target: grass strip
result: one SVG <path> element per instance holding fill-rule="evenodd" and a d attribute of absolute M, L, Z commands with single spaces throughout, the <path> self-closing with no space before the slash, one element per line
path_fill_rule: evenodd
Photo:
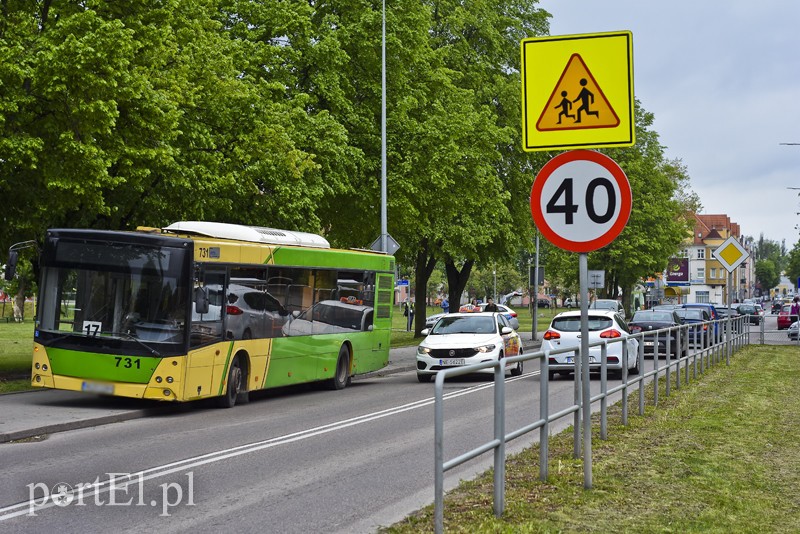
<path fill-rule="evenodd" d="M 492 514 L 492 471 L 462 484 L 445 497 L 445 532 L 543 532 L 800 532 L 800 413 L 794 401 L 800 377 L 800 360 L 796 347 L 751 346 L 735 354 L 729 368 L 722 362 L 677 391 L 674 387 L 666 398 L 665 381 L 660 379 L 659 404 L 653 407 L 653 386 L 647 388 L 645 416 L 638 416 L 638 391 L 629 397 L 629 426 L 621 426 L 621 403 L 609 408 L 608 440 L 599 439 L 599 416 L 593 417 L 593 489 L 583 490 L 583 461 L 574 459 L 571 428 L 550 439 L 549 480 L 539 482 L 538 445 L 506 460 L 506 508 L 501 519 Z M 382 532 L 397 533 L 433 531 L 433 506 L 429 506 Z"/>

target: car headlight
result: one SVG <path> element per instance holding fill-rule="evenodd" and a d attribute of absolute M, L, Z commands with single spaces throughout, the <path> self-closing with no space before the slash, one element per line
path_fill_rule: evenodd
<path fill-rule="evenodd" d="M 496 346 L 497 345 L 491 344 L 487 345 L 481 346 L 475 348 L 476 351 L 483 353 L 487 353 L 492 352 L 495 350 Z"/>
<path fill-rule="evenodd" d="M 431 351 L 431 349 L 427 347 L 419 346 L 418 345 L 417 354 L 422 355 L 426 355 L 430 353 Z"/>

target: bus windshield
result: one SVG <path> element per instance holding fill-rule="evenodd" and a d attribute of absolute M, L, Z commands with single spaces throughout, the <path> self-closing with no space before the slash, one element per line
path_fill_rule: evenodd
<path fill-rule="evenodd" d="M 165 344 L 175 347 L 167 353 L 176 353 L 184 348 L 189 314 L 189 283 L 185 268 L 188 251 L 183 249 L 107 242 L 87 243 L 61 239 L 47 244 L 42 264 L 42 280 L 38 313 L 38 335 L 53 341 L 63 338 L 65 342 L 92 345 L 126 341 L 141 345 L 143 350 L 154 345 L 159 349 L 150 349 L 151 353 L 163 353 Z"/>

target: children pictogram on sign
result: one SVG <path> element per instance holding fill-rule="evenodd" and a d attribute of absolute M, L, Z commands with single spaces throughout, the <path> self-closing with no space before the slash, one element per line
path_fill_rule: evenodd
<path fill-rule="evenodd" d="M 589 106 L 594 103 L 594 94 L 587 89 L 586 86 L 588 82 L 586 78 L 582 78 L 579 83 L 583 87 L 574 102 L 581 100 L 581 105 L 577 111 L 577 118 L 575 123 L 581 123 L 581 112 L 585 111 L 587 115 L 593 115 L 599 118 L 599 112 L 590 110 Z"/>
<path fill-rule="evenodd" d="M 569 113 L 572 107 L 572 102 L 567 98 L 568 94 L 566 90 L 561 92 L 562 99 L 560 103 L 554 107 L 558 108 L 562 108 L 558 115 L 558 124 L 561 124 L 562 117 L 571 118 L 575 119 L 575 115 Z"/>
<path fill-rule="evenodd" d="M 579 54 L 573 54 L 567 64 L 539 118 L 535 128 L 540 131 L 600 128 L 611 128 L 620 125 L 620 120 L 595 79 Z M 571 113 L 576 104 L 578 108 Z"/>

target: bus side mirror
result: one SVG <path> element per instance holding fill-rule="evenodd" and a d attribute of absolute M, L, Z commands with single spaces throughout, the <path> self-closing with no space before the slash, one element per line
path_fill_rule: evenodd
<path fill-rule="evenodd" d="M 16 270 L 17 263 L 18 259 L 18 250 L 9 250 L 9 258 L 7 263 L 5 266 L 5 271 L 4 276 L 6 281 L 11 281 L 14 277 Z"/>
<path fill-rule="evenodd" d="M 206 287 L 195 287 L 194 292 L 195 310 L 197 314 L 205 314 L 209 312 L 209 299 Z"/>

